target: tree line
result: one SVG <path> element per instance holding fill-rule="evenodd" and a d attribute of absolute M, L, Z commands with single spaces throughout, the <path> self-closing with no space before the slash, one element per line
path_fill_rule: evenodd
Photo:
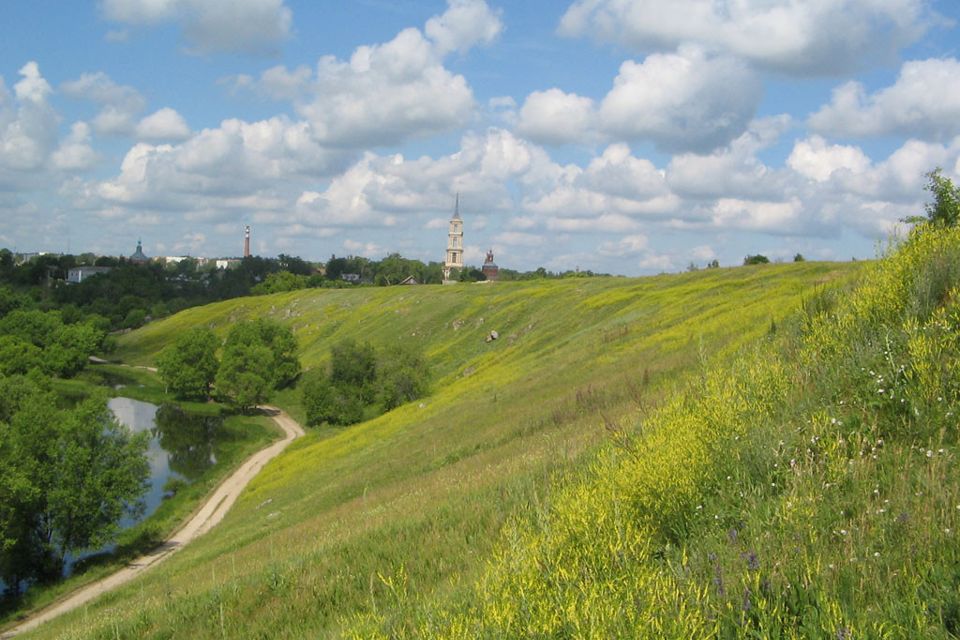
<path fill-rule="evenodd" d="M 134 435 L 116 422 L 106 405 L 106 395 L 96 395 L 74 403 L 54 392 L 53 378 L 70 378 L 84 369 L 90 356 L 103 348 L 107 324 L 100 316 L 84 316 L 72 309 L 42 311 L 9 288 L 0 287 L 0 576 L 8 598 L 17 598 L 24 583 L 59 579 L 68 553 L 100 547 L 114 538 L 121 515 L 138 513 L 149 470 L 145 455 L 147 434 Z"/>
<path fill-rule="evenodd" d="M 396 344 L 377 350 L 370 344 L 347 339 L 331 346 L 329 368 L 310 371 L 301 386 L 301 403 L 305 410 L 307 422 L 311 426 L 323 424 L 338 425 L 350 425 L 371 418 L 426 395 L 429 387 L 430 375 L 428 363 L 421 352 L 408 345 Z"/>
<path fill-rule="evenodd" d="M 197 327 L 180 334 L 175 341 L 161 352 L 157 360 L 158 373 L 169 391 L 181 398 L 202 400 L 212 397 L 225 401 L 243 411 L 251 409 L 265 401 L 273 390 L 292 385 L 300 373 L 300 365 L 297 355 L 297 342 L 291 330 L 268 318 L 236 322 L 231 328 L 223 342 L 208 328 Z"/>

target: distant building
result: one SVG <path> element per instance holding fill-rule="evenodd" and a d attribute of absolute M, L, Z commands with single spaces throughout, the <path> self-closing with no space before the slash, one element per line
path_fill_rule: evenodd
<path fill-rule="evenodd" d="M 456 197 L 454 214 L 449 223 L 448 238 L 448 243 L 443 266 L 443 277 L 444 283 L 451 283 L 451 274 L 454 269 L 462 270 L 463 266 L 463 222 L 459 213 L 459 192 Z"/>
<path fill-rule="evenodd" d="M 344 281 L 352 283 L 358 283 L 362 280 L 360 274 L 352 273 L 342 273 L 340 277 Z"/>
<path fill-rule="evenodd" d="M 228 258 L 224 259 L 216 259 L 216 269 L 227 269 L 232 268 L 238 266 L 242 262 L 240 259 L 232 258 Z"/>
<path fill-rule="evenodd" d="M 420 285 L 419 281 L 412 275 L 408 276 L 398 283 L 400 285 Z"/>
<path fill-rule="evenodd" d="M 481 271 L 488 281 L 494 281 L 498 280 L 499 272 L 499 267 L 494 261 L 494 255 L 492 249 L 487 252 L 484 264 L 483 265 Z"/>
<path fill-rule="evenodd" d="M 185 260 L 191 259 L 188 256 L 166 256 L 162 258 L 165 264 L 177 264 Z"/>
<path fill-rule="evenodd" d="M 73 284 L 78 284 L 87 279 L 95 275 L 106 273 L 111 271 L 111 267 L 83 266 L 69 269 L 67 275 L 66 283 Z"/>
<path fill-rule="evenodd" d="M 250 249 L 250 226 L 246 224 L 244 235 L 244 246 L 243 257 L 246 258 L 251 256 Z"/>
<path fill-rule="evenodd" d="M 137 264 L 146 264 L 150 259 L 143 253 L 141 240 L 138 239 L 137 246 L 135 251 L 129 258 L 130 262 Z"/>

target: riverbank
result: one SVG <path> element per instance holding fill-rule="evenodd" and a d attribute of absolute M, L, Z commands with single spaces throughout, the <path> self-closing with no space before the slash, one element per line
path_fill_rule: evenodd
<path fill-rule="evenodd" d="M 218 403 L 178 402 L 165 393 L 155 374 L 147 370 L 114 365 L 94 365 L 74 379 L 55 381 L 56 391 L 64 398 L 78 398 L 103 389 L 114 397 L 124 397 L 160 405 L 171 401 L 192 414 L 223 417 L 223 424 L 219 431 L 214 451 L 216 462 L 190 482 L 180 484 L 172 496 L 164 500 L 150 516 L 119 534 L 114 551 L 84 559 L 76 573 L 54 584 L 32 585 L 15 607 L 0 613 L 0 626 L 8 625 L 30 613 L 50 606 L 72 593 L 104 578 L 127 566 L 137 558 L 158 547 L 202 508 L 205 499 L 246 460 L 259 451 L 280 440 L 285 432 L 267 415 L 229 415 Z"/>

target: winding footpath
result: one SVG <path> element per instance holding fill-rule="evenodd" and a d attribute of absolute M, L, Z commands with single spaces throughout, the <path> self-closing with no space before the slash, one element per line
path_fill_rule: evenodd
<path fill-rule="evenodd" d="M 34 629 L 45 622 L 85 604 L 98 596 L 126 583 L 169 557 L 184 546 L 208 531 L 222 520 L 246 486 L 268 462 L 278 455 L 292 442 L 305 434 L 303 428 L 285 412 L 273 406 L 260 406 L 261 410 L 272 418 L 284 432 L 284 438 L 257 452 L 244 462 L 235 472 L 222 482 L 190 520 L 153 551 L 134 560 L 125 567 L 107 577 L 78 589 L 59 601 L 31 615 L 14 627 L 0 633 L 0 640 Z"/>

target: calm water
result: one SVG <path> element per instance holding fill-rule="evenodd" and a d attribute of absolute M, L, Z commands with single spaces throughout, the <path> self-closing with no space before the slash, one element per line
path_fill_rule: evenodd
<path fill-rule="evenodd" d="M 216 463 L 215 450 L 216 439 L 221 434 L 222 418 L 190 414 L 172 404 L 157 405 L 127 398 L 117 397 L 108 400 L 108 406 L 118 421 L 134 432 L 147 432 L 151 434 L 147 454 L 150 470 L 147 489 L 143 496 L 145 508 L 137 518 L 125 517 L 119 525 L 125 529 L 137 524 L 155 512 L 164 499 L 179 484 L 189 484 Z M 63 576 L 70 575 L 75 564 L 87 558 L 112 551 L 116 545 L 109 545 L 99 549 L 87 551 L 76 555 L 68 554 L 65 560 Z M 5 583 L 0 579 L 0 595 L 7 589 Z M 21 591 L 29 589 L 29 583 L 25 581 L 21 584 Z"/>
<path fill-rule="evenodd" d="M 187 484 L 195 479 L 216 462 L 214 444 L 223 422 L 220 418 L 190 414 L 173 405 L 167 404 L 160 406 L 150 403 L 122 397 L 115 397 L 108 400 L 108 406 L 118 421 L 134 432 L 147 432 L 151 434 L 147 454 L 150 471 L 147 489 L 143 496 L 145 507 L 143 514 L 135 518 L 125 516 L 121 521 L 121 528 L 129 528 L 153 514 L 175 485 L 181 483 Z M 75 563 L 84 558 L 110 551 L 115 547 L 111 545 L 103 548 L 67 557 L 63 575 L 69 575 Z"/>

